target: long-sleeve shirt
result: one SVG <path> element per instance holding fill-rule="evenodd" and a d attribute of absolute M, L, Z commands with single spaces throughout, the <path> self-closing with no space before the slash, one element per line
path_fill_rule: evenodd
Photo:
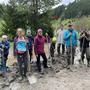
<path fill-rule="evenodd" d="M 45 38 L 44 36 L 39 36 L 37 35 L 34 39 L 34 46 L 35 54 L 40 54 L 44 53 L 44 50 Z"/>
<path fill-rule="evenodd" d="M 0 44 L 0 48 L 4 50 L 4 54 L 6 55 L 10 54 L 9 53 L 10 44 L 9 41 L 1 41 Z"/>

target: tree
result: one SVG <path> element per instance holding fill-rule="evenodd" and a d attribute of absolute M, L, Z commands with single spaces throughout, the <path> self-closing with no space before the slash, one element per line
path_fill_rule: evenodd
<path fill-rule="evenodd" d="M 15 36 L 15 32 L 16 28 L 21 27 L 25 29 L 26 31 L 27 27 L 31 27 L 32 30 L 35 35 L 35 33 L 37 28 L 44 28 L 45 30 L 44 29 L 45 33 L 47 28 L 48 28 L 52 29 L 50 23 L 51 17 L 50 19 L 50 14 L 46 13 L 51 7 L 57 3 L 56 1 L 60 1 L 58 0 L 10 0 L 8 4 L 7 6 L 6 4 L 6 7 L 3 12 L 3 20 L 6 22 L 1 24 L 3 24 L 3 26 L 2 30 L 5 34 L 6 32 L 10 37 L 11 35 L 11 39 Z"/>

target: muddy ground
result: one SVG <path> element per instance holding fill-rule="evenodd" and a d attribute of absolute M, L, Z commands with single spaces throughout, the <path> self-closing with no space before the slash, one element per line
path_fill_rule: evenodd
<path fill-rule="evenodd" d="M 35 68 L 35 64 L 33 65 L 32 66 L 32 73 L 28 76 L 32 79 L 29 80 L 31 80 L 31 84 L 27 79 L 26 81 L 18 82 L 18 79 L 17 79 L 10 84 L 10 85 L 3 88 L 2 89 L 0 85 L 0 90 L 90 90 L 90 68 L 87 67 L 86 64 L 87 63 L 85 59 L 85 63 L 84 65 L 80 65 L 78 61 L 79 56 L 78 58 L 79 53 L 77 54 L 76 55 L 75 64 L 76 65 L 72 66 L 72 70 L 68 70 L 64 67 L 66 67 L 66 58 L 65 60 L 63 56 L 58 57 L 56 56 L 55 58 L 56 62 L 52 65 L 51 61 L 48 61 L 48 65 L 53 67 L 51 68 L 47 68 L 49 69 L 44 70 L 44 75 L 39 74 L 36 70 Z M 0 83 L 2 82 L 2 78 L 0 78 Z M 32 84 L 32 80 L 36 82 L 34 82 Z"/>

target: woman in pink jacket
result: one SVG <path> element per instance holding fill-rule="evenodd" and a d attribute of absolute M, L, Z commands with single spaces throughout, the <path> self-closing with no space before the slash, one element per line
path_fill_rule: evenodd
<path fill-rule="evenodd" d="M 40 56 L 42 56 L 43 60 L 43 64 L 44 68 L 47 68 L 47 58 L 44 50 L 45 38 L 42 33 L 42 29 L 38 29 L 37 34 L 37 35 L 34 39 L 34 46 L 35 54 L 37 59 L 37 63 L 38 71 L 41 72 L 41 67 Z"/>

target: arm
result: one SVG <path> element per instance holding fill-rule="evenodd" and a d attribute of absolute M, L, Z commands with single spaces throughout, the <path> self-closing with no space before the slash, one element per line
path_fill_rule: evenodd
<path fill-rule="evenodd" d="M 0 48 L 2 48 L 2 43 L 0 41 Z"/>
<path fill-rule="evenodd" d="M 13 51 L 13 55 L 16 56 L 16 37 L 14 40 Z"/>
<path fill-rule="evenodd" d="M 10 47 L 10 43 L 8 41 L 5 46 L 5 49 L 9 49 Z"/>
<path fill-rule="evenodd" d="M 77 31 L 75 36 L 76 42 L 76 48 L 78 44 L 78 34 Z"/>
<path fill-rule="evenodd" d="M 90 42 L 90 36 L 86 37 L 88 36 L 85 36 L 86 40 Z"/>
<path fill-rule="evenodd" d="M 37 54 L 37 38 L 35 38 L 34 41 L 34 50 L 36 56 Z"/>
<path fill-rule="evenodd" d="M 64 40 L 66 40 L 70 38 L 71 34 L 66 32 L 64 32 Z"/>

